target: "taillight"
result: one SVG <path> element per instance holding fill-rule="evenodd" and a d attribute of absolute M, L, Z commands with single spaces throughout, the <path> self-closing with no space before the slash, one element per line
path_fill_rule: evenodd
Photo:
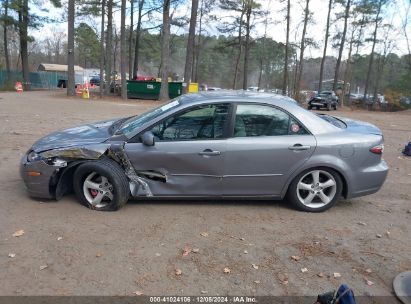
<path fill-rule="evenodd" d="M 371 152 L 375 154 L 382 154 L 384 150 L 384 145 L 382 144 L 371 148 L 370 151 Z"/>

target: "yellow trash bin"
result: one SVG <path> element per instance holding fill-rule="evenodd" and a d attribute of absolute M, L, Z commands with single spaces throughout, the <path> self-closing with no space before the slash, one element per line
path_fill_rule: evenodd
<path fill-rule="evenodd" d="M 189 83 L 188 92 L 189 93 L 195 93 L 199 91 L 199 84 L 197 83 Z"/>

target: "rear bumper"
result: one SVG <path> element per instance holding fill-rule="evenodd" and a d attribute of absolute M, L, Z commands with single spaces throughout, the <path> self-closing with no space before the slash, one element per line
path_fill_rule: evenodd
<path fill-rule="evenodd" d="M 43 160 L 31 162 L 27 162 L 27 155 L 24 155 L 20 163 L 20 174 L 23 180 L 28 193 L 31 197 L 47 199 L 54 199 L 54 193 L 51 192 L 52 186 L 52 180 L 60 168 L 46 164 Z M 41 174 L 38 176 L 30 176 L 28 172 L 38 172 Z"/>
<path fill-rule="evenodd" d="M 349 193 L 347 198 L 353 198 L 367 195 L 375 193 L 379 191 L 386 179 L 389 169 L 387 163 L 382 159 L 378 165 L 366 168 L 361 171 L 356 177 L 356 182 L 353 186 L 354 190 Z"/>

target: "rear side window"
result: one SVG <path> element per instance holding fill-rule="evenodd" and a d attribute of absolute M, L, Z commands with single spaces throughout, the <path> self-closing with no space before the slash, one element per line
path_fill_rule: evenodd
<path fill-rule="evenodd" d="M 281 110 L 270 106 L 254 104 L 242 104 L 237 105 L 234 128 L 234 137 L 244 137 L 267 136 L 295 135 L 308 134 L 306 130 L 301 125 L 301 124 L 289 115 Z"/>
<path fill-rule="evenodd" d="M 343 129 L 347 128 L 347 125 L 341 120 L 329 115 L 323 114 L 317 114 L 319 117 L 333 125 L 339 128 Z"/>

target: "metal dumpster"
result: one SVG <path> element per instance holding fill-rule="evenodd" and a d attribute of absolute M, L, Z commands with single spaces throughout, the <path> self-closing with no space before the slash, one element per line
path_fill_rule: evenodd
<path fill-rule="evenodd" d="M 127 80 L 127 94 L 128 98 L 146 99 L 150 99 L 154 100 L 159 98 L 159 95 L 161 86 L 161 82 L 149 81 L 145 81 Z M 169 97 L 174 98 L 180 96 L 182 93 L 182 82 L 169 82 Z"/>

